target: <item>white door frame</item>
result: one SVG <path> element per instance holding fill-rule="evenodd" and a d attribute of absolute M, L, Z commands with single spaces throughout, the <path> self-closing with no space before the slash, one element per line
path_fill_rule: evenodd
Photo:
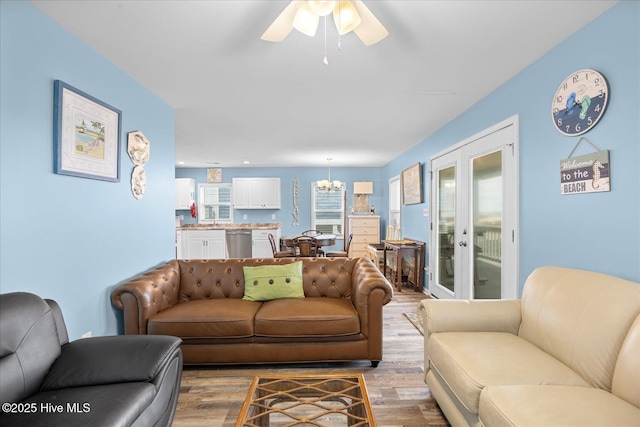
<path fill-rule="evenodd" d="M 518 240 L 519 232 L 519 116 L 515 115 L 468 138 L 430 157 L 431 185 L 430 193 L 431 199 L 430 261 L 429 292 L 439 298 L 449 298 L 468 299 L 473 298 L 472 281 L 470 277 L 471 264 L 466 251 L 459 249 L 458 242 L 466 238 L 463 234 L 463 230 L 471 230 L 468 218 L 470 209 L 469 202 L 469 195 L 463 196 L 460 191 L 456 191 L 456 218 L 460 217 L 466 224 L 456 225 L 454 248 L 454 258 L 460 262 L 455 263 L 458 271 L 453 273 L 458 286 L 454 286 L 455 292 L 451 292 L 438 284 L 440 263 L 438 257 L 438 246 L 439 233 L 435 218 L 438 214 L 437 185 L 433 172 L 447 165 L 456 164 L 456 182 L 469 182 L 468 174 L 463 173 L 459 170 L 469 170 L 468 165 L 462 164 L 472 158 L 467 153 L 479 153 L 473 149 L 479 147 L 483 139 L 500 131 L 500 141 L 507 141 L 498 147 L 503 153 L 503 207 L 502 230 L 502 294 L 501 299 L 513 299 L 519 297 L 519 244 Z"/>

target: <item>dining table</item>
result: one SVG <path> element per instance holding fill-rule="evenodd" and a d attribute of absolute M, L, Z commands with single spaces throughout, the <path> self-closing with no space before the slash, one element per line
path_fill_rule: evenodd
<path fill-rule="evenodd" d="M 317 240 L 319 247 L 330 246 L 334 246 L 336 242 L 336 234 L 320 234 L 313 237 Z M 294 244 L 293 242 L 296 237 L 299 237 L 299 235 L 292 236 L 280 236 L 280 248 L 293 248 Z"/>

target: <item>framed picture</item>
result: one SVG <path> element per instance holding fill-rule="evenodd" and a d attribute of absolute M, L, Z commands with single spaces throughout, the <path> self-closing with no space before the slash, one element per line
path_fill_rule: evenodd
<path fill-rule="evenodd" d="M 54 173 L 79 177 L 118 182 L 120 178 L 120 155 L 121 111 L 57 79 L 54 83 Z"/>
<path fill-rule="evenodd" d="M 403 170 L 401 174 L 402 194 L 403 204 L 406 205 L 422 203 L 422 172 L 421 163 L 417 163 Z"/>
<path fill-rule="evenodd" d="M 221 183 L 222 181 L 222 169 L 220 168 L 208 168 L 207 171 L 207 182 L 210 183 Z"/>

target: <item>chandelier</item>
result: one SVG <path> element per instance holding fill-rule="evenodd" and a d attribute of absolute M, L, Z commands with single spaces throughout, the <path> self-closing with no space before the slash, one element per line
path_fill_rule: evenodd
<path fill-rule="evenodd" d="M 316 182 L 317 187 L 319 191 L 336 191 L 342 189 L 342 183 L 336 180 L 334 181 L 331 180 L 331 168 L 330 163 L 332 159 L 330 157 L 326 159 L 329 163 L 328 170 L 328 180 L 320 180 Z"/>

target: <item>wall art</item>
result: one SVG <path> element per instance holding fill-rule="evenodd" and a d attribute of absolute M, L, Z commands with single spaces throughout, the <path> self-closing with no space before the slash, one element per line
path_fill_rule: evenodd
<path fill-rule="evenodd" d="M 417 163 L 403 170 L 401 174 L 402 190 L 403 204 L 406 205 L 422 203 L 422 176 L 421 163 Z"/>
<path fill-rule="evenodd" d="M 57 79 L 54 83 L 54 173 L 58 174 L 116 182 L 120 181 L 120 155 L 121 111 Z"/>

